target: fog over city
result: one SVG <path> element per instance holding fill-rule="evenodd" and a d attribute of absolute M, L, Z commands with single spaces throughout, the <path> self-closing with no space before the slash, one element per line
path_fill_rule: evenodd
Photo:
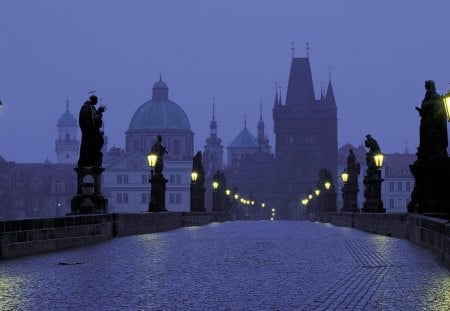
<path fill-rule="evenodd" d="M 195 134 L 194 150 L 201 150 L 209 133 L 213 98 L 215 103 L 218 134 L 226 148 L 243 127 L 245 119 L 250 131 L 255 134 L 259 115 L 259 104 L 263 102 L 263 117 L 270 142 L 274 146 L 272 110 L 276 83 L 280 85 L 284 102 L 292 55 L 305 58 L 309 53 L 316 98 L 320 98 L 322 82 L 325 88 L 330 78 L 335 92 L 338 115 L 338 137 L 339 147 L 346 143 L 363 144 L 366 133 L 372 133 L 385 153 L 403 152 L 406 143 L 411 153 L 416 151 L 419 138 L 419 116 L 414 107 L 419 106 L 424 96 L 424 80 L 435 80 L 438 93 L 447 92 L 450 86 L 450 48 L 448 20 L 450 2 L 446 0 L 421 1 L 417 0 L 375 0 L 241 1 L 182 0 L 162 1 L 18 1 L 6 0 L 0 2 L 0 99 L 3 103 L 0 113 L 0 155 L 8 161 L 25 162 L 43 162 L 46 158 L 56 163 L 55 146 L 57 120 L 65 110 L 67 99 L 71 111 L 77 117 L 81 105 L 93 90 L 108 108 L 104 116 L 105 132 L 109 139 L 108 147 L 124 147 L 125 136 L 131 117 L 138 107 L 152 98 L 152 85 L 160 78 L 169 86 L 169 98 L 183 108 L 190 120 L 191 128 Z"/>

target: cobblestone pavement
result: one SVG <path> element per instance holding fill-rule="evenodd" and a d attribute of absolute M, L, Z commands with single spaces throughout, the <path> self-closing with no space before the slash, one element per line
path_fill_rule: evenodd
<path fill-rule="evenodd" d="M 374 235 L 351 229 L 316 223 L 279 221 L 256 221 L 252 222 L 230 222 L 199 227 L 184 228 L 164 233 L 118 238 L 96 245 L 10 260 L 0 261 L 0 310 L 450 310 L 450 275 L 431 252 L 404 240 Z"/>

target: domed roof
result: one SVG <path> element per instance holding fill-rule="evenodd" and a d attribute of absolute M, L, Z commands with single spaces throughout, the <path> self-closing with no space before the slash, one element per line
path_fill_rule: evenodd
<path fill-rule="evenodd" d="M 174 102 L 168 99 L 168 87 L 161 79 L 153 85 L 153 95 L 152 100 L 146 102 L 138 108 L 131 119 L 130 123 L 129 130 L 156 129 L 173 129 L 190 130 L 190 122 L 184 110 Z"/>
<path fill-rule="evenodd" d="M 69 124 L 72 125 L 76 125 L 77 123 L 77 121 L 73 115 L 70 111 L 67 103 L 65 112 L 62 114 L 58 120 L 58 125 L 65 125 Z"/>

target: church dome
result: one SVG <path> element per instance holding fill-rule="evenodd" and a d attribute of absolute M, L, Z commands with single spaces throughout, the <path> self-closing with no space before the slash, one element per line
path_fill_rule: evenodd
<path fill-rule="evenodd" d="M 190 122 L 184 110 L 174 102 L 168 99 L 168 87 L 161 79 L 153 85 L 153 95 L 152 100 L 146 102 L 137 109 L 130 121 L 129 130 L 161 129 L 173 129 L 190 130 Z"/>

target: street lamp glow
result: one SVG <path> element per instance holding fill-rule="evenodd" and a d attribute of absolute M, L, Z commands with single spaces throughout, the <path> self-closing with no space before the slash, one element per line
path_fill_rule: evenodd
<path fill-rule="evenodd" d="M 315 195 L 318 196 L 320 195 L 320 190 L 318 189 L 315 190 Z"/>
<path fill-rule="evenodd" d="M 198 177 L 198 173 L 194 171 L 191 173 L 191 178 L 194 183 L 196 181 Z"/>
<path fill-rule="evenodd" d="M 265 203 L 263 203 L 265 202 L 261 203 L 261 207 L 264 208 L 265 208 Z"/>
<path fill-rule="evenodd" d="M 312 200 L 313 196 L 312 194 L 309 194 L 308 197 L 309 200 Z"/>
<path fill-rule="evenodd" d="M 227 196 L 230 196 L 231 192 L 232 191 L 228 189 L 227 188 L 225 192 Z"/>
<path fill-rule="evenodd" d="M 275 208 L 272 208 L 272 212 L 275 212 Z"/>
<path fill-rule="evenodd" d="M 443 96 L 443 100 L 445 109 L 447 116 L 448 121 L 450 121 L 450 90 L 448 93 Z"/>
<path fill-rule="evenodd" d="M 153 153 L 150 153 L 148 154 L 147 155 L 148 166 L 149 165 L 151 171 L 153 171 L 157 161 L 157 155 Z"/>
<path fill-rule="evenodd" d="M 306 206 L 307 205 L 309 200 L 305 198 L 306 199 L 304 199 L 301 201 L 302 205 Z"/>
<path fill-rule="evenodd" d="M 243 199 L 245 198 L 241 198 L 240 201 L 242 203 L 244 203 L 245 200 Z"/>
<path fill-rule="evenodd" d="M 377 169 L 381 169 L 383 163 L 384 155 L 380 153 L 381 154 L 377 154 L 374 156 L 375 164 L 377 168 Z"/>
<path fill-rule="evenodd" d="M 234 199 L 237 200 L 239 199 L 239 195 L 237 194 L 238 193 L 234 194 Z"/>
<path fill-rule="evenodd" d="M 331 183 L 327 181 L 327 183 L 326 181 L 324 185 L 326 190 L 329 190 L 331 187 Z"/>
<path fill-rule="evenodd" d="M 251 205 L 254 205 L 256 203 L 253 201 L 251 201 Z"/>
<path fill-rule="evenodd" d="M 342 180 L 344 184 L 347 183 L 349 175 L 348 174 L 346 170 L 345 169 L 341 175 Z"/>
<path fill-rule="evenodd" d="M 219 186 L 219 183 L 217 181 L 213 181 L 212 186 L 214 190 L 217 190 Z"/>
<path fill-rule="evenodd" d="M 274 220 L 272 216 L 270 219 L 272 222 Z"/>

